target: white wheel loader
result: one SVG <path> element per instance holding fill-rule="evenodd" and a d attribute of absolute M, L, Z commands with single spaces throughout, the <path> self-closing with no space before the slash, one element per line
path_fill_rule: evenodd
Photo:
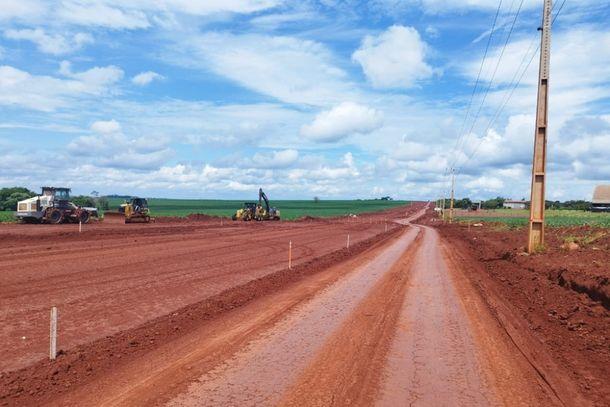
<path fill-rule="evenodd" d="M 42 195 L 18 202 L 15 214 L 16 217 L 26 223 L 48 223 L 55 224 L 71 222 L 74 223 L 88 223 L 91 218 L 98 216 L 97 208 L 87 207 L 80 207 L 69 201 L 70 197 L 70 188 L 42 187 Z"/>

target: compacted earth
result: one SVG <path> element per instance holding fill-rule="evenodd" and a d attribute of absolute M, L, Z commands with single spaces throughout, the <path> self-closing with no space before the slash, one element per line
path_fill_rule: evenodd
<path fill-rule="evenodd" d="M 523 251 L 524 232 L 491 225 L 475 226 L 441 224 L 425 202 L 383 212 L 327 219 L 304 219 L 294 222 L 236 222 L 201 215 L 143 225 L 91 224 L 80 233 L 74 226 L 1 225 L 0 232 L 0 343 L 5 351 L 0 369 L 0 405 L 142 405 L 206 406 L 447 405 L 608 405 L 609 349 L 608 287 L 609 241 L 606 231 L 581 228 L 550 230 L 546 251 L 528 256 Z M 48 360 L 49 310 L 54 305 L 59 309 L 58 359 Z M 290 241 L 292 263 L 288 268 Z"/>
<path fill-rule="evenodd" d="M 444 224 L 430 215 L 425 222 L 435 226 L 452 250 L 454 259 L 465 269 L 465 273 L 485 298 L 502 303 L 491 306 L 506 306 L 522 319 L 521 329 L 526 330 L 535 346 L 539 346 L 548 356 L 548 363 L 569 373 L 570 379 L 591 402 L 600 405 L 609 405 L 610 398 L 610 229 L 588 227 L 546 228 L 546 246 L 538 253 L 528 255 L 525 251 L 527 228 L 511 229 L 501 225 L 485 223 L 475 226 L 464 224 Z"/>

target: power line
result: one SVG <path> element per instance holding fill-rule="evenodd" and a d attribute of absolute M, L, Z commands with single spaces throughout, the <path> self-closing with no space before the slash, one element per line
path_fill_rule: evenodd
<path fill-rule="evenodd" d="M 454 152 L 457 154 L 459 147 L 467 121 L 478 86 L 484 65 L 486 60 L 497 22 L 498 18 L 501 8 L 503 0 L 500 0 L 496 12 L 488 39 L 483 57 L 479 69 L 475 83 L 469 102 L 465 117 L 459 132 L 456 141 L 454 148 Z"/>
<path fill-rule="evenodd" d="M 463 166 L 469 162 L 475 156 L 483 141 L 486 134 L 496 121 L 512 97 L 515 91 L 520 84 L 529 67 L 538 53 L 540 46 L 539 45 L 531 56 L 527 64 L 523 70 L 517 82 L 514 82 L 529 52 L 536 40 L 536 37 L 534 37 L 525 53 L 519 66 L 508 87 L 512 90 L 507 95 L 496 111 L 492 119 L 487 126 L 481 138 L 480 137 L 475 148 L 464 163 L 460 164 Z M 563 1 L 552 21 L 553 25 L 564 7 L 567 0 L 563 0 Z M 461 168 L 458 169 L 458 174 L 461 173 Z"/>
<path fill-rule="evenodd" d="M 474 129 L 479 118 L 486 101 L 488 95 L 491 89 L 494 80 L 496 76 L 501 62 L 515 27 L 516 23 L 521 11 L 524 1 L 525 0 L 521 0 L 518 8 L 513 19 L 508 33 L 497 61 L 481 102 L 478 109 L 471 126 L 467 134 L 471 134 Z M 452 166 L 455 167 L 459 161 L 456 151 L 456 158 L 454 161 Z"/>

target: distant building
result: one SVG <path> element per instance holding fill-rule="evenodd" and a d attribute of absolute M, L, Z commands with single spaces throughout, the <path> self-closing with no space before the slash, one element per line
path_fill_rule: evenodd
<path fill-rule="evenodd" d="M 514 200 L 505 200 L 503 204 L 503 208 L 508 209 L 526 209 L 527 207 L 528 202 L 522 200 L 518 201 Z"/>
<path fill-rule="evenodd" d="M 593 195 L 592 201 L 591 210 L 597 212 L 610 211 L 610 185 L 598 185 L 595 189 Z"/>

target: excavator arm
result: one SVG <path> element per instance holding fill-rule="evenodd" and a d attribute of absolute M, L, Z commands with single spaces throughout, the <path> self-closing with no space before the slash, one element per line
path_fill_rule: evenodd
<path fill-rule="evenodd" d="M 259 188 L 259 204 L 262 204 L 261 200 L 265 202 L 265 206 L 267 213 L 270 213 L 270 208 L 269 201 L 266 195 L 263 191 L 262 188 Z"/>

